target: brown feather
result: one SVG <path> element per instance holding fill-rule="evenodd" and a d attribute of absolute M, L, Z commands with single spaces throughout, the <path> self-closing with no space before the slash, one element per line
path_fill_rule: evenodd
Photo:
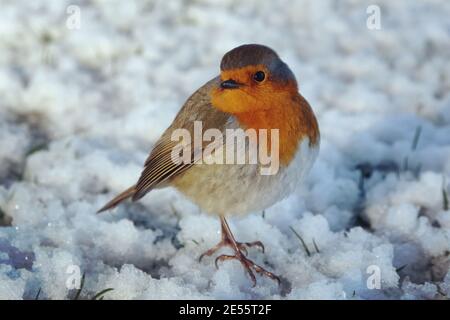
<path fill-rule="evenodd" d="M 135 192 L 135 187 L 133 184 L 133 186 L 127 189 L 118 195 L 113 199 L 110 201 L 100 209 L 96 212 L 99 213 L 100 213 L 104 211 L 109 210 L 117 206 L 118 204 L 132 196 Z"/>
<path fill-rule="evenodd" d="M 210 96 L 211 89 L 219 84 L 219 77 L 216 77 L 205 84 L 192 95 L 188 99 L 183 106 L 168 129 L 162 135 L 155 145 L 145 162 L 145 167 L 136 185 L 129 188 L 117 196 L 98 211 L 101 212 L 113 208 L 126 199 L 131 197 L 133 202 L 139 199 L 153 189 L 169 184 L 172 179 L 182 174 L 194 164 L 178 164 L 173 161 L 171 156 L 172 150 L 178 143 L 177 141 L 171 141 L 171 136 L 174 130 L 182 128 L 186 129 L 190 132 L 192 138 L 194 131 L 194 121 L 201 121 L 203 126 L 203 130 L 210 128 L 216 128 L 223 131 L 230 115 L 215 108 L 211 105 Z M 194 159 L 195 153 L 193 146 L 193 141 L 191 141 L 192 159 Z"/>
<path fill-rule="evenodd" d="M 174 130 L 182 128 L 188 130 L 192 137 L 194 133 L 194 121 L 202 121 L 203 129 L 214 128 L 223 129 L 230 115 L 215 108 L 211 105 L 210 98 L 210 92 L 213 87 L 218 85 L 219 78 L 217 77 L 208 82 L 193 94 L 186 102 L 179 112 L 171 125 L 163 134 L 150 154 L 145 163 L 145 167 L 140 177 L 136 186 L 136 191 L 132 198 L 133 202 L 139 199 L 152 189 L 165 183 L 192 167 L 193 163 L 187 164 L 178 164 L 173 162 L 171 155 L 172 150 L 178 143 L 171 140 L 171 136 Z M 193 147 L 193 140 L 190 147 L 192 153 L 191 158 L 193 160 L 196 152 Z"/>

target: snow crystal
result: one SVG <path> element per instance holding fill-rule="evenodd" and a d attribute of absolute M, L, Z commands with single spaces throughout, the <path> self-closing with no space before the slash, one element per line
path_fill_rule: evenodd
<path fill-rule="evenodd" d="M 79 27 L 69 28 L 66 22 L 71 17 L 67 10 L 72 1 L 20 1 L 3 2 L 0 12 L 0 220 L 0 299 L 35 299 L 73 299 L 90 299 L 106 288 L 103 299 L 441 299 L 450 297 L 450 38 L 449 30 L 450 2 L 444 1 L 377 0 L 381 10 L 381 30 L 370 30 L 366 25 L 368 1 L 241 1 L 237 7 L 227 2 L 199 1 L 81 1 Z M 322 151 L 303 186 L 290 197 L 261 212 L 228 221 L 238 241 L 261 240 L 265 245 L 265 255 L 256 248 L 249 249 L 249 258 L 282 277 L 281 288 L 272 280 L 259 277 L 255 288 L 238 261 L 223 261 L 217 271 L 213 256 L 198 261 L 200 254 L 220 241 L 219 218 L 206 215 L 173 188 L 152 191 L 138 203 L 127 203 L 109 213 L 95 213 L 109 199 L 135 182 L 150 148 L 169 124 L 189 94 L 217 74 L 223 53 L 242 43 L 261 43 L 273 47 L 294 71 L 303 95 L 309 100 L 320 122 Z"/>

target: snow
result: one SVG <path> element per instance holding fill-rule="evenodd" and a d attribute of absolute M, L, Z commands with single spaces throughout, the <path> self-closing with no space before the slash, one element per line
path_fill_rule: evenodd
<path fill-rule="evenodd" d="M 0 299 L 34 299 L 40 289 L 39 299 L 73 299 L 75 292 L 69 280 L 86 273 L 81 298 L 90 298 L 103 289 L 114 288 L 103 295 L 105 299 L 436 299 L 450 298 L 450 210 L 445 207 L 444 194 L 450 195 L 450 5 L 448 1 L 377 0 L 381 10 L 381 30 L 367 29 L 367 1 L 211 1 L 2 1 L 0 13 L 0 225 Z M 217 271 L 211 257 L 198 262 L 199 255 L 220 240 L 219 219 L 201 213 L 198 208 L 172 189 L 154 190 L 138 203 L 128 203 L 109 213 L 95 213 L 107 200 L 136 181 L 149 149 L 172 119 L 190 93 L 217 74 L 219 62 L 225 52 L 242 43 L 262 43 L 273 47 L 295 72 L 303 95 L 309 100 L 318 117 L 322 139 L 320 155 L 303 187 L 289 198 L 262 212 L 230 220 L 230 225 L 239 241 L 261 240 L 265 244 L 266 254 L 251 248 L 249 257 L 282 277 L 281 289 L 272 280 L 259 277 L 255 288 L 237 262 L 223 262 Z M 66 28 L 67 5 L 79 3 L 81 28 Z M 309 255 L 294 231 L 303 239 Z"/>

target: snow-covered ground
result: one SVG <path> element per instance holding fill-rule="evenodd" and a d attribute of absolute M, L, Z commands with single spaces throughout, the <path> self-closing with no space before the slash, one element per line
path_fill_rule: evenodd
<path fill-rule="evenodd" d="M 0 0 L 0 299 L 35 299 L 56 299 L 73 298 L 80 273 L 86 273 L 81 298 L 89 298 L 106 287 L 115 289 L 104 294 L 105 299 L 203 298 L 208 299 L 306 299 L 441 299 L 450 297 L 450 213 L 447 199 L 450 188 L 450 2 L 398 0 L 347 1 L 122 1 Z M 311 174 L 297 194 L 265 211 L 230 221 L 237 238 L 244 241 L 259 239 L 265 243 L 266 255 L 252 249 L 249 256 L 284 278 L 281 290 L 272 280 L 259 278 L 255 289 L 238 262 L 225 262 L 216 270 L 210 257 L 198 263 L 199 254 L 219 241 L 219 220 L 206 215 L 172 189 L 155 190 L 138 203 L 124 205 L 112 212 L 96 216 L 95 211 L 118 192 L 135 182 L 148 151 L 192 91 L 217 74 L 219 62 L 225 52 L 242 43 L 261 43 L 273 47 L 296 73 L 302 94 L 309 100 L 318 117 L 322 135 L 322 150 Z M 373 3 L 381 8 L 381 30 L 368 30 L 366 8 Z M 66 10 L 71 3 L 80 6 L 80 29 L 76 28 L 76 12 Z M 304 240 L 304 246 L 293 230 Z"/>

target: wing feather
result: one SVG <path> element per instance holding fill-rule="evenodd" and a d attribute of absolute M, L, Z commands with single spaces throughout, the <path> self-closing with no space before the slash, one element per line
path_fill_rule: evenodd
<path fill-rule="evenodd" d="M 223 131 L 230 115 L 223 112 L 213 107 L 210 102 L 209 93 L 213 86 L 217 85 L 218 81 L 218 76 L 207 83 L 193 94 L 186 102 L 171 125 L 163 134 L 156 144 L 154 148 L 145 162 L 145 167 L 135 187 L 135 191 L 132 197 L 133 202 L 138 200 L 151 190 L 164 185 L 193 166 L 193 161 L 197 152 L 201 152 L 203 150 L 194 150 L 192 141 L 183 151 L 191 150 L 191 163 L 177 163 L 172 160 L 172 151 L 180 142 L 170 140 L 173 130 L 181 128 L 187 129 L 193 138 L 194 125 L 194 121 L 202 121 L 203 130 L 210 128 L 216 128 Z"/>

